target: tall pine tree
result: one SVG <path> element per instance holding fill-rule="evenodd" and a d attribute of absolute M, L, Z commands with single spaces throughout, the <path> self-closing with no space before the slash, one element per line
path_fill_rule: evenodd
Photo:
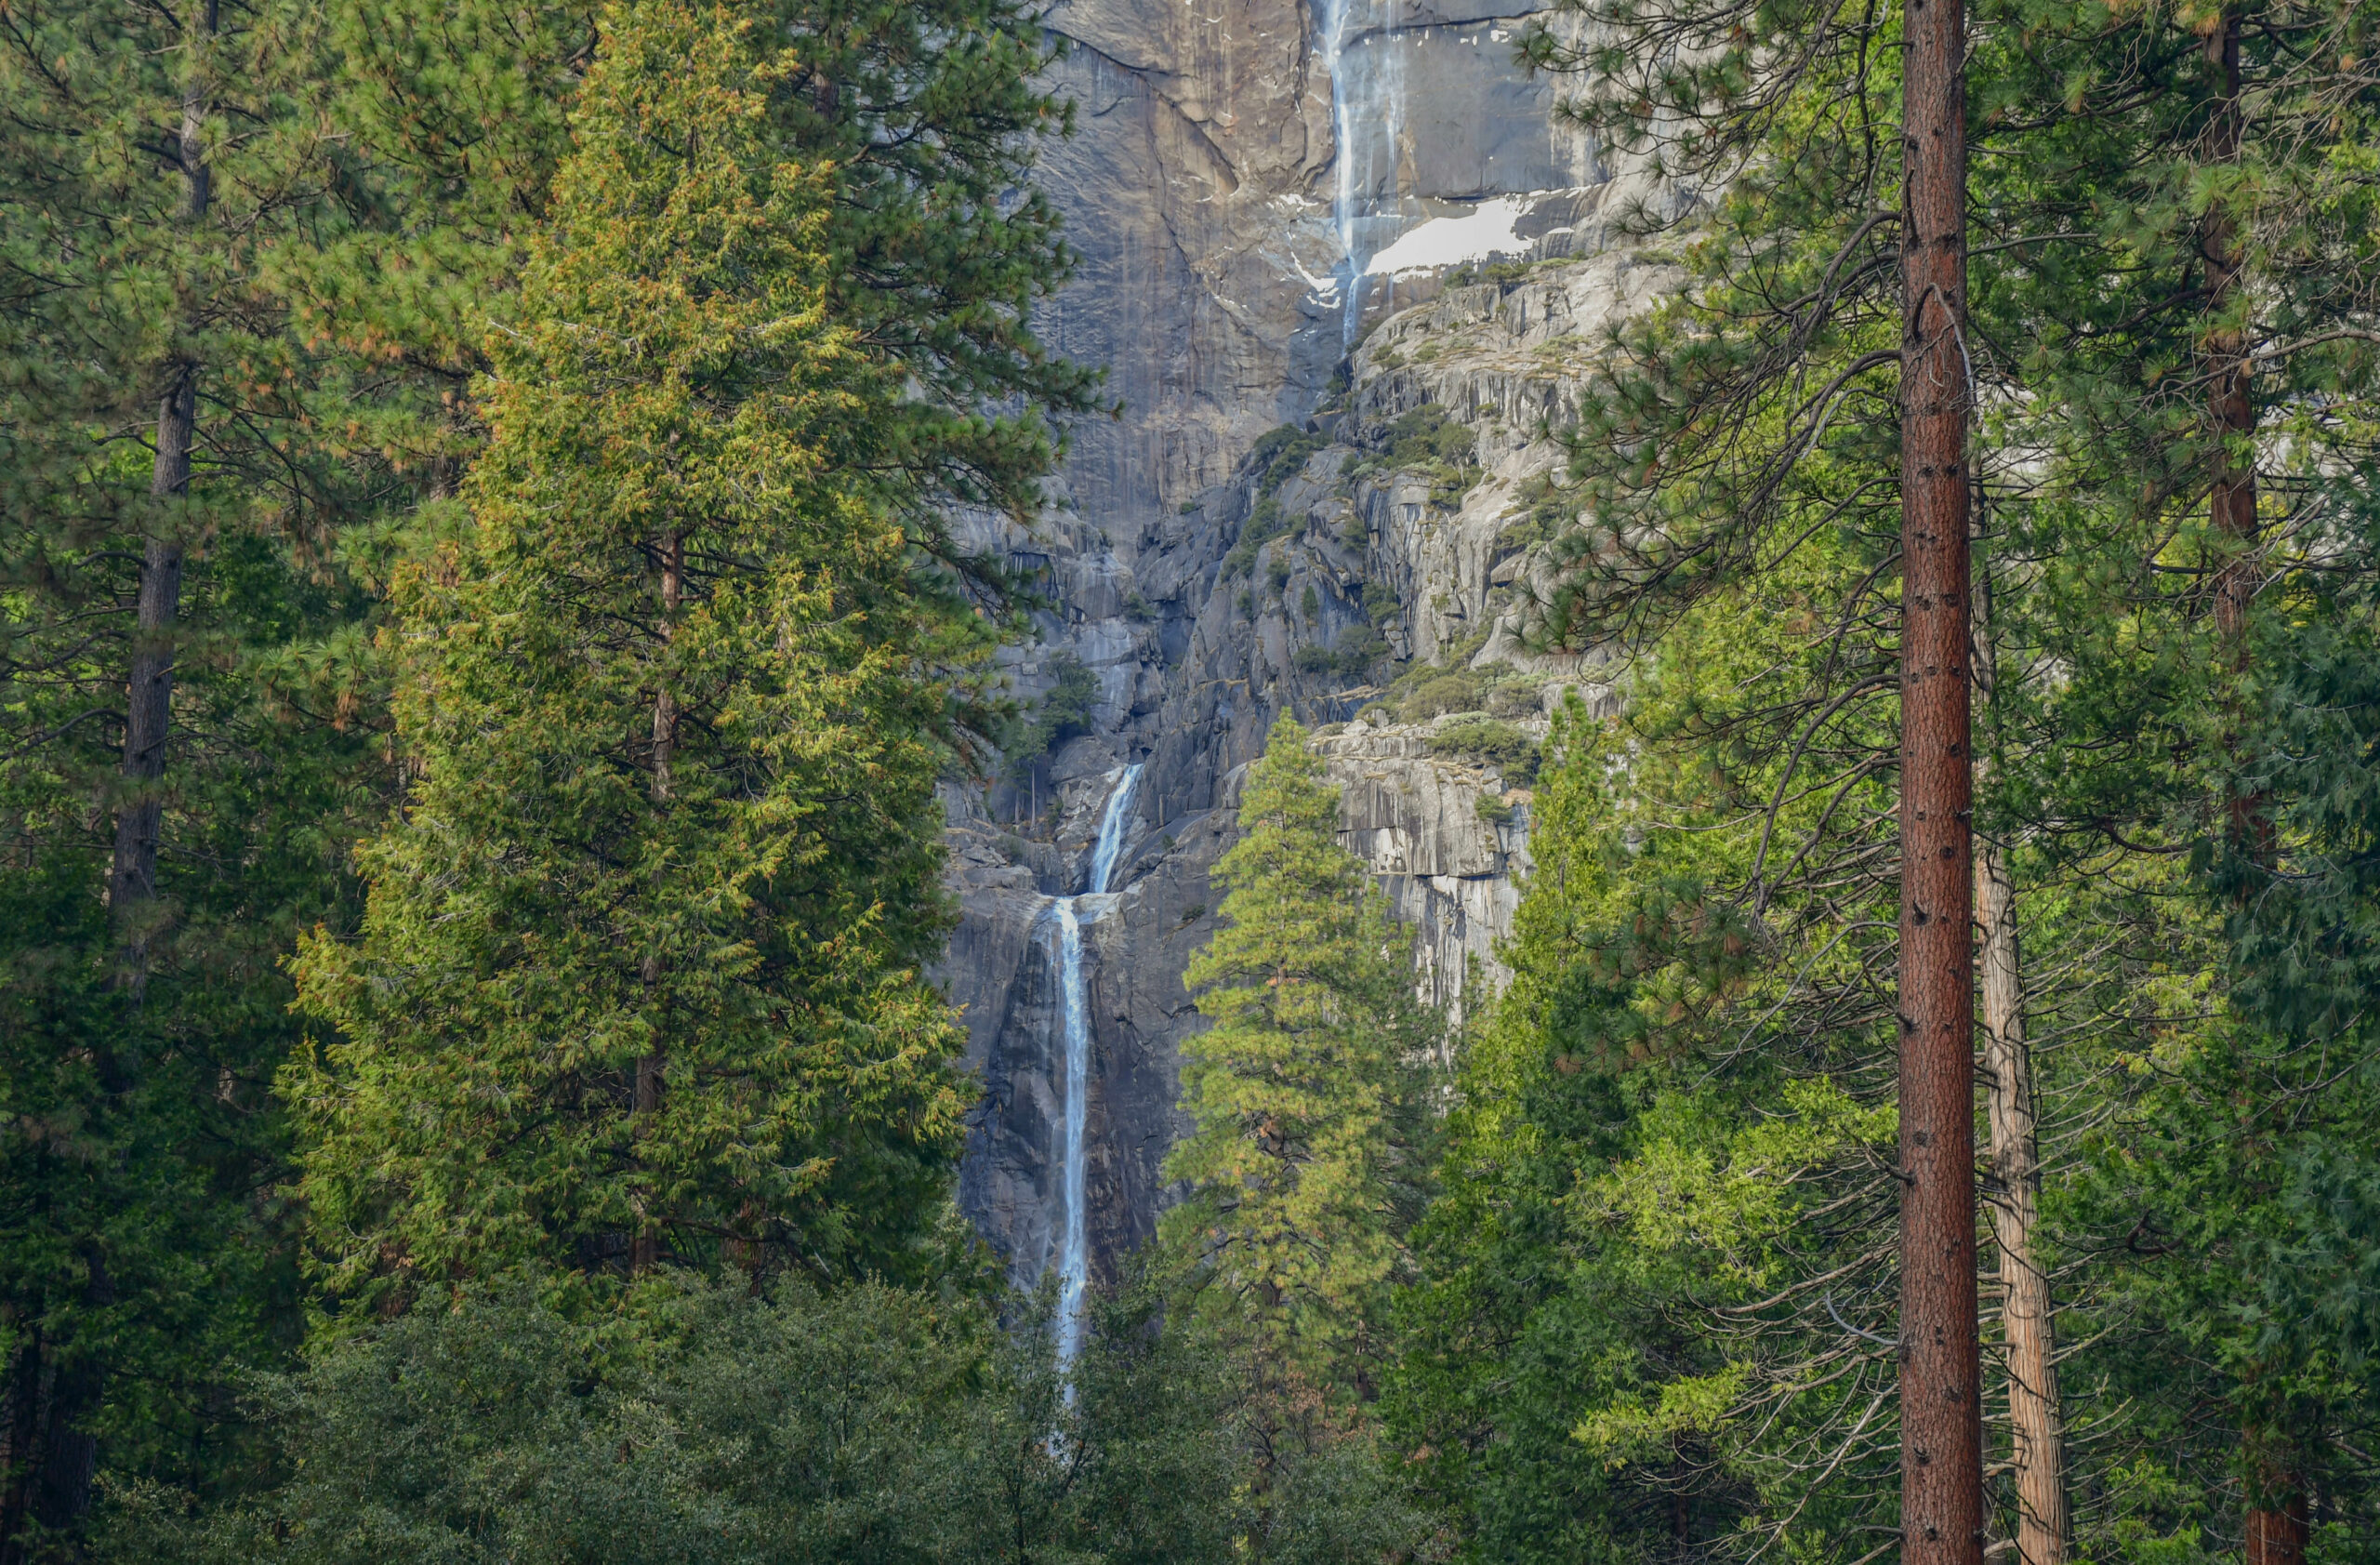
<path fill-rule="evenodd" d="M 1396 927 L 1363 864 L 1337 841 L 1339 800 L 1302 727 L 1284 714 L 1245 779 L 1239 811 L 1241 837 L 1215 866 L 1223 926 L 1183 974 L 1210 1027 L 1183 1043 L 1183 1106 L 1193 1124 L 1165 1165 L 1189 1194 L 1162 1219 L 1161 1235 L 1184 1270 L 1190 1308 L 1247 1374 L 1262 1477 L 1335 1439 L 1382 1369 L 1388 1290 L 1408 1274 L 1404 1245 L 1422 1185 L 1419 1133 L 1428 1110 L 1423 1088 L 1439 1044 L 1438 1018 L 1418 1000 L 1410 935 Z"/>
<path fill-rule="evenodd" d="M 328 1283 L 343 1299 L 389 1299 L 512 1266 L 615 1274 L 664 1264 L 902 1271 L 930 1221 L 959 1127 L 954 1021 L 919 973 L 944 928 L 932 794 L 952 670 L 977 643 L 973 622 L 913 594 L 909 537 L 828 459 L 867 373 L 853 327 L 827 315 L 833 166 L 789 156 L 776 112 L 804 83 L 801 50 L 729 8 L 669 3 L 608 10 L 547 227 L 531 243 L 516 326 L 498 337 L 482 405 L 493 434 L 443 541 L 398 584 L 398 738 L 412 777 L 403 815 L 364 854 L 371 906 L 359 942 L 318 936 L 300 954 L 301 995 L 327 1034 L 284 1082 L 305 1133 L 303 1182 Z"/>

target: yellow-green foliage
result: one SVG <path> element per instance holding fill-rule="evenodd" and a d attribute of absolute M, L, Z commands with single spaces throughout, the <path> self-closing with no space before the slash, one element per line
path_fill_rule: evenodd
<path fill-rule="evenodd" d="M 1162 1222 L 1164 1240 L 1192 1269 L 1198 1314 L 1273 1376 L 1289 1377 L 1326 1396 L 1343 1389 L 1356 1363 L 1377 1353 L 1382 1291 L 1400 1267 L 1402 1227 L 1396 1193 L 1416 1180 L 1407 1124 L 1415 1098 L 1415 1072 L 1431 1041 L 1432 1018 L 1414 999 L 1410 937 L 1390 922 L 1384 899 L 1361 863 L 1336 842 L 1339 800 L 1298 723 L 1284 716 L 1247 779 L 1239 816 L 1243 836 L 1215 867 L 1223 925 L 1183 975 L 1210 1027 L 1183 1044 L 1182 1101 L 1194 1127 L 1167 1158 L 1166 1174 L 1191 1192 Z"/>
<path fill-rule="evenodd" d="M 851 334 L 825 319 L 824 170 L 785 161 L 765 110 L 799 56 L 726 10 L 669 0 L 609 12 L 548 229 L 532 244 L 518 317 L 481 392 L 494 440 L 469 484 L 456 535 L 397 583 L 398 740 L 415 773 L 406 812 L 361 855 L 371 908 L 357 943 L 318 935 L 298 955 L 300 993 L 324 1041 L 287 1071 L 317 1251 L 335 1290 L 402 1294 L 460 1274 L 599 1263 L 639 1232 L 687 1265 L 798 1252 L 806 1265 L 901 1266 L 960 1129 L 954 1020 L 919 971 L 942 932 L 931 801 L 946 688 L 917 676 L 921 657 L 964 657 L 974 632 L 917 607 L 902 528 L 840 482 L 820 444 L 853 363 Z M 682 604 L 665 604 L 652 564 L 675 537 L 688 559 Z M 666 771 L 654 743 L 660 691 L 681 713 Z M 637 1107 L 638 1061 L 659 1061 L 659 1103 Z"/>

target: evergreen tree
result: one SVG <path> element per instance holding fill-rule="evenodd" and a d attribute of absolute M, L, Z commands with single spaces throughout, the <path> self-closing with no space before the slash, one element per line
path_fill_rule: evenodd
<path fill-rule="evenodd" d="M 13 7 L 0 39 L 0 1183 L 1 1559 L 68 1545 L 99 1465 L 192 1480 L 235 1466 L 231 1383 L 243 1367 L 284 1350 L 298 1321 L 278 1180 L 285 1140 L 269 1082 L 294 1041 L 282 957 L 304 924 L 352 919 L 344 859 L 379 769 L 352 632 L 365 608 L 341 535 L 377 508 L 390 477 L 370 434 L 371 378 L 297 325 L 282 282 L 291 256 L 345 226 L 327 187 L 313 60 L 323 19 L 307 7 L 212 3 L 168 10 L 69 2 Z"/>
<path fill-rule="evenodd" d="M 1161 1236 L 1184 1267 L 1190 1307 L 1250 1376 L 1263 1472 L 1326 1444 L 1350 1414 L 1348 1397 L 1375 1386 L 1383 1355 L 1386 1292 L 1408 1274 L 1403 1239 L 1417 1208 L 1424 1088 L 1438 1048 L 1437 1019 L 1417 1000 L 1410 938 L 1396 928 L 1363 865 L 1336 840 L 1339 801 L 1301 726 L 1284 714 L 1243 784 L 1239 839 L 1216 865 L 1223 925 L 1184 971 L 1210 1028 L 1183 1044 L 1182 1103 L 1192 1128 L 1168 1157 L 1167 1173 L 1189 1192 L 1162 1220 Z"/>
<path fill-rule="evenodd" d="M 897 511 L 932 576 L 956 569 L 974 590 L 999 595 L 1001 563 L 972 558 L 947 527 L 957 507 L 983 504 L 1033 515 L 1061 434 L 1052 420 L 1095 408 L 1100 372 L 1053 355 L 1036 337 L 1030 317 L 1072 269 L 1055 209 L 1031 181 L 1041 137 L 1069 133 L 1073 109 L 1040 83 L 1056 45 L 1031 7 L 1010 0 L 785 0 L 743 13 L 793 51 L 766 111 L 778 145 L 826 181 L 818 245 L 830 259 L 820 279 L 830 315 L 852 329 L 855 361 L 840 410 L 821 410 L 818 435 L 838 466 L 874 484 L 879 500 Z M 324 65 L 335 122 L 348 132 L 338 189 L 359 216 L 355 232 L 310 282 L 323 330 L 373 348 L 422 381 L 424 422 L 383 436 L 451 474 L 467 463 L 484 435 L 464 391 L 490 363 L 491 327 L 509 314 L 526 238 L 549 214 L 556 171 L 571 152 L 569 121 L 595 52 L 601 7 L 590 0 L 549 0 L 535 5 L 358 0 L 335 11 Z"/>
<path fill-rule="evenodd" d="M 827 316 L 829 169 L 789 159 L 771 108 L 801 82 L 800 50 L 729 10 L 670 4 L 612 9 L 575 119 L 577 151 L 556 177 L 553 219 L 531 244 L 516 327 L 499 337 L 483 405 L 493 434 L 448 538 L 397 583 L 398 736 L 411 776 L 404 812 L 363 855 L 372 898 L 360 941 L 316 936 L 299 956 L 301 997 L 331 1035 L 284 1081 L 304 1132 L 302 1184 L 330 1288 L 359 1303 L 521 1265 L 641 1270 L 658 1263 L 903 1272 L 932 1219 L 959 1127 L 955 1022 L 918 972 L 944 929 L 932 794 L 949 682 L 978 632 L 909 592 L 908 538 L 829 464 L 826 442 L 866 373 L 851 327 Z"/>
<path fill-rule="evenodd" d="M 2306 581 L 2346 567 L 2361 498 L 2371 235 L 2359 141 L 2369 86 L 2359 7 L 2171 11 L 1979 5 L 1973 63 L 1977 242 L 1966 362 L 1982 398 L 1982 554 L 1991 603 L 1978 828 L 1990 838 L 1986 1007 L 1993 1069 L 1994 1171 L 2043 1188 L 2026 1223 L 2012 1190 L 1994 1217 L 2010 1301 L 1990 1426 L 2018 1402 L 1998 1520 L 2034 1565 L 2064 1558 L 2053 1409 L 2026 1373 L 2016 1276 L 2025 1271 L 2069 1318 L 2063 1392 L 2093 1446 L 2073 1449 L 2074 1526 L 2087 1549 L 2243 1537 L 2268 1561 L 2304 1548 L 2313 1488 L 2356 1537 L 2350 1397 L 2264 1295 L 2264 1261 L 2340 1221 L 2313 1222 L 2301 1155 L 2338 1158 L 2355 1098 L 2316 1116 L 2304 1070 L 2339 1057 L 2346 1031 L 2208 1017 L 2209 1001 L 2326 988 L 2340 965 L 2283 887 L 2330 882 L 2330 850 L 2295 858 L 2277 822 L 2338 816 L 2260 789 L 2299 770 L 2307 749 L 2253 738 L 2274 627 L 2316 619 Z M 1890 1430 L 1839 1399 L 1867 1325 L 1854 1166 L 1802 1167 L 1740 1187 L 1685 1186 L 1707 1221 L 1639 1225 L 1680 1167 L 1728 1167 L 1770 1119 L 1798 1115 L 1778 1079 L 1829 1073 L 1869 1107 L 1880 878 L 1893 828 L 1870 789 L 1897 761 L 1868 702 L 1891 703 L 1874 584 L 1895 569 L 1881 512 L 1904 448 L 1878 371 L 1890 362 L 1898 16 L 1855 8 L 1614 4 L 1581 53 L 1540 34 L 1538 58 L 1598 73 L 1603 126 L 1645 131 L 1682 170 L 1731 177 L 1692 248 L 1688 300 L 1615 337 L 1572 450 L 1590 519 L 1546 629 L 1581 643 L 1616 636 L 1642 655 L 1615 799 L 1542 824 L 1532 850 L 1574 885 L 1529 888 L 1569 922 L 1516 952 L 1517 986 L 1464 1078 L 1454 1169 L 1493 1181 L 1435 1221 L 1403 1384 L 1441 1487 L 1501 1548 L 1555 1545 L 1557 1521 L 1652 1552 L 1734 1536 L 1852 1549 L 1827 1530 L 1876 1522 Z M 1711 1258 L 1748 1216 L 1778 1268 L 1758 1311 Z M 1607 1227 L 1570 1230 L 1534 1188 L 1601 1166 Z M 2298 696 L 2295 731 L 2350 729 L 2352 709 Z M 1580 861 L 1620 879 L 1602 912 L 1577 912 Z M 1567 1452 L 1550 1404 L 1603 1405 Z M 1698 938 L 1648 938 L 1677 927 L 1734 930 L 1752 963 Z M 1662 1077 L 1668 1053 L 1691 1065 L 1702 1106 Z M 1611 1040 L 1609 1082 L 1580 1039 Z M 1454 1344 L 1486 1350 L 1475 1378 Z"/>

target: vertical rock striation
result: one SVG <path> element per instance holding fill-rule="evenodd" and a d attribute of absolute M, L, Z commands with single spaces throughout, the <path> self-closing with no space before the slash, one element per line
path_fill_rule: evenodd
<path fill-rule="evenodd" d="M 1609 703 L 1596 657 L 1532 652 L 1525 632 L 1562 500 L 1551 483 L 1580 365 L 1612 322 L 1672 286 L 1675 271 L 1620 233 L 1621 213 L 1677 194 L 1610 168 L 1554 113 L 1556 88 L 1514 61 L 1528 7 L 1438 0 L 1070 0 L 1050 18 L 1069 46 L 1058 77 L 1078 102 L 1082 131 L 1043 166 L 1084 264 L 1043 325 L 1060 351 L 1106 366 L 1123 416 L 1079 429 L 1058 504 L 1043 527 L 1005 544 L 1049 595 L 1038 642 L 1005 654 L 1016 696 L 1029 709 L 1080 663 L 1095 691 L 1078 734 L 993 783 L 945 789 L 960 922 L 943 970 L 984 1085 L 962 1179 L 962 1205 L 1026 1285 L 1053 1265 L 1064 1240 L 1063 1005 L 1040 930 L 1051 899 L 1083 885 L 1117 769 L 1140 765 L 1107 911 L 1081 924 L 1081 975 L 1091 1036 L 1083 1134 L 1086 1233 L 1094 1278 L 1152 1231 L 1175 1121 L 1175 1048 L 1197 1018 L 1179 975 L 1212 925 L 1208 871 L 1227 842 L 1239 777 L 1282 710 L 1333 727 L 1317 741 L 1345 789 L 1345 840 L 1377 869 L 1421 938 L 1426 983 L 1456 1003 L 1474 965 L 1489 979 L 1527 861 L 1527 763 L 1464 747 L 1484 720 L 1537 738 L 1563 689 Z"/>

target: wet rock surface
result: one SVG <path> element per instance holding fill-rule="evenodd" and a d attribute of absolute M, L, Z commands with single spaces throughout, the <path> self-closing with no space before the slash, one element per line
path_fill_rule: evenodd
<path fill-rule="evenodd" d="M 1675 286 L 1676 269 L 1619 231 L 1619 213 L 1665 192 L 1603 164 L 1553 113 L 1554 88 L 1512 59 L 1526 7 L 1348 0 L 1071 0 L 1051 21 L 1072 44 L 1058 80 L 1078 101 L 1081 131 L 1044 163 L 1085 264 L 1044 324 L 1062 351 L 1108 365 L 1123 416 L 1081 428 L 1052 511 L 1036 530 L 983 523 L 978 533 L 1048 594 L 1038 640 L 1002 654 L 1014 696 L 1030 709 L 1078 661 L 1096 689 L 1079 733 L 993 782 L 945 789 L 959 926 L 939 974 L 962 1013 L 982 1087 L 961 1178 L 961 1205 L 1028 1286 L 1056 1251 L 1064 1076 L 1051 898 L 1080 891 L 1104 804 L 1125 764 L 1144 763 L 1115 894 L 1078 903 L 1091 1022 L 1087 1209 L 1095 1278 L 1148 1236 L 1167 1198 L 1160 1165 L 1176 1133 L 1179 1044 L 1200 1022 L 1180 974 L 1215 923 L 1210 868 L 1229 844 L 1239 779 L 1284 710 L 1310 724 L 1342 795 L 1342 841 L 1366 859 L 1419 939 L 1420 982 L 1452 1005 L 1470 981 L 1499 981 L 1494 956 L 1527 868 L 1527 779 L 1447 739 L 1484 717 L 1536 739 L 1566 689 L 1606 710 L 1616 698 L 1597 653 L 1547 653 L 1531 635 L 1553 579 L 1546 543 L 1565 524 L 1555 473 L 1581 370 L 1611 325 Z M 1435 259 L 1410 271 L 1358 275 L 1370 259 Z M 1431 671 L 1458 675 L 1449 690 L 1412 695 Z"/>

